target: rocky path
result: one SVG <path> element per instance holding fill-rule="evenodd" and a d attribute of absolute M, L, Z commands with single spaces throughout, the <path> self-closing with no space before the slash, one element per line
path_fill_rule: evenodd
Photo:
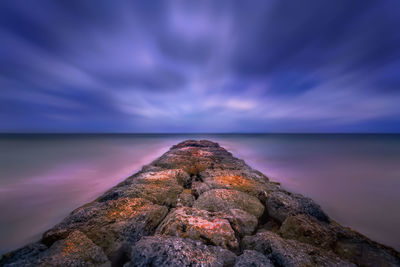
<path fill-rule="evenodd" d="M 168 152 L 94 201 L 75 210 L 59 224 L 45 233 L 40 241 L 3 256 L 0 266 L 400 266 L 399 252 L 379 244 L 352 230 L 341 226 L 330 219 L 312 199 L 285 191 L 276 183 L 269 181 L 266 176 L 250 167 L 217 144 L 206 140 L 196 141 L 188 140 L 172 147 Z"/>

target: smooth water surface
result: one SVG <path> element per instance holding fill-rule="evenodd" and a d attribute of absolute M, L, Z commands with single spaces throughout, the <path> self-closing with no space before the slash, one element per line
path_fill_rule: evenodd
<path fill-rule="evenodd" d="M 2 135 L 0 142 L 0 255 L 28 243 L 39 239 L 42 233 L 60 221 L 74 209 L 92 200 L 165 152 L 175 143 L 188 139 L 209 139 L 218 142 L 236 156 L 243 159 L 251 166 L 261 171 L 290 191 L 301 193 L 312 198 L 321 205 L 330 216 L 341 224 L 351 227 L 371 238 L 400 250 L 400 232 L 397 228 L 400 224 L 400 135 Z"/>

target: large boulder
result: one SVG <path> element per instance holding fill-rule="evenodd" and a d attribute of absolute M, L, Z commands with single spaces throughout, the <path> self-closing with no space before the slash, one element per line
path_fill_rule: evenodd
<path fill-rule="evenodd" d="M 96 245 L 82 233 L 79 231 L 74 231 L 65 239 L 57 241 L 47 250 L 42 254 L 39 261 L 39 265 L 48 266 L 105 266 L 111 266 L 111 263 L 108 259 L 101 248 Z"/>
<path fill-rule="evenodd" d="M 260 232 L 253 236 L 247 236 L 243 238 L 242 243 L 243 249 L 251 250 L 255 250 L 269 257 L 274 264 L 278 266 L 357 266 L 340 258 L 332 252 L 315 247 L 308 244 L 302 243 L 292 240 L 287 240 L 272 232 L 266 231 L 264 232 Z"/>
<path fill-rule="evenodd" d="M 279 230 L 279 234 L 283 237 L 287 239 L 294 239 L 298 241 L 310 244 L 318 247 L 329 248 L 333 247 L 336 241 L 336 236 L 335 232 L 331 229 L 329 224 L 316 220 L 315 218 L 304 214 L 297 215 L 291 215 L 285 219 L 281 226 Z"/>
<path fill-rule="evenodd" d="M 16 266 L 60 266 L 58 267 L 67 266 L 99 266 L 106 267 L 111 266 L 111 263 L 101 248 L 95 244 L 85 235 L 79 231 L 73 231 L 64 239 L 56 241 L 50 248 L 48 248 L 42 244 L 36 244 L 28 246 L 5 259 L 0 265 L 9 267 Z"/>
<path fill-rule="evenodd" d="M 273 263 L 271 262 L 269 258 L 258 252 L 253 250 L 245 250 L 241 255 L 237 257 L 234 267 L 261 267 L 259 266 L 266 267 L 274 267 Z"/>
<path fill-rule="evenodd" d="M 228 248 L 233 250 L 237 250 L 239 245 L 234 232 L 228 220 L 223 218 L 223 214 L 219 213 L 214 213 L 194 208 L 185 207 L 174 210 L 170 213 L 159 226 L 156 231 L 157 234 L 167 235 L 193 239 L 194 240 L 198 240 L 206 244 L 210 244 L 220 246 L 224 248 Z"/>
<path fill-rule="evenodd" d="M 144 235 L 152 234 L 155 230 L 156 226 L 162 221 L 168 212 L 167 207 L 156 205 L 145 199 L 139 198 L 119 198 L 116 200 L 111 200 L 104 202 L 94 202 L 75 210 L 59 224 L 45 233 L 42 242 L 47 245 L 50 245 L 56 241 L 67 237 L 73 231 L 78 230 L 82 232 L 105 251 L 108 256 L 116 252 L 126 244 L 131 244 L 138 240 Z"/>
<path fill-rule="evenodd" d="M 280 190 L 275 190 L 269 194 L 266 203 L 266 207 L 268 211 L 269 216 L 274 219 L 281 223 L 290 215 L 307 214 L 321 221 L 328 222 L 329 220 L 328 216 L 323 212 L 320 206 L 310 199 L 297 194 L 295 194 Z"/>
<path fill-rule="evenodd" d="M 242 192 L 236 190 L 220 189 L 214 189 L 204 193 L 198 197 L 193 206 L 193 207 L 206 210 L 215 212 L 222 211 L 228 211 L 231 209 L 240 209 L 245 211 L 253 215 L 258 218 L 264 213 L 264 207 L 259 200 L 255 197 Z"/>
<path fill-rule="evenodd" d="M 212 189 L 231 189 L 243 192 L 251 195 L 261 199 L 261 200 L 265 200 L 269 188 L 266 182 L 269 180 L 265 177 L 265 178 L 246 170 L 227 170 L 219 169 L 217 170 L 207 170 L 201 173 L 204 178 L 204 182 Z"/>
<path fill-rule="evenodd" d="M 143 198 L 148 200 L 155 204 L 164 205 L 171 207 L 175 207 L 179 196 L 184 190 L 183 186 L 190 178 L 187 173 L 180 169 L 174 169 L 170 170 L 165 170 L 154 172 L 143 172 L 133 178 L 135 179 L 129 179 L 123 183 L 107 192 L 103 196 L 99 198 L 99 202 L 110 200 L 114 200 L 122 197 L 137 198 Z"/>
<path fill-rule="evenodd" d="M 334 230 L 336 233 L 337 241 L 333 249 L 336 254 L 355 263 L 360 266 L 400 266 L 400 254 L 393 249 L 377 243 L 358 233 L 348 228 L 345 228 L 339 225 L 333 225 Z"/>
<path fill-rule="evenodd" d="M 198 241 L 177 237 L 159 236 L 154 236 L 144 237 L 133 246 L 131 254 L 131 261 L 123 266 L 127 267 L 132 266 L 138 267 L 151 266 L 169 266 L 173 267 L 190 266 L 210 266 L 214 267 L 223 266 L 232 266 L 237 256 L 230 251 L 223 248 L 214 246 L 207 246 Z"/>
<path fill-rule="evenodd" d="M 255 230 L 258 225 L 258 221 L 256 217 L 253 215 L 249 213 L 239 209 L 231 209 L 225 213 L 227 215 L 223 215 L 230 223 L 232 227 L 237 234 L 242 237 L 246 235 L 251 235 Z"/>

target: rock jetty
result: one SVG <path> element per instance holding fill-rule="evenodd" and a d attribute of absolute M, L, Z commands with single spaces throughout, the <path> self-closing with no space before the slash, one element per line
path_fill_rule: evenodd
<path fill-rule="evenodd" d="M 94 201 L 75 210 L 59 224 L 44 233 L 41 240 L 3 256 L 0 266 L 277 266 L 400 266 L 400 257 L 398 251 L 377 243 L 358 233 L 335 222 L 311 199 L 285 191 L 278 183 L 272 182 L 263 174 L 253 169 L 214 142 L 188 140 L 174 146 L 165 154 Z"/>

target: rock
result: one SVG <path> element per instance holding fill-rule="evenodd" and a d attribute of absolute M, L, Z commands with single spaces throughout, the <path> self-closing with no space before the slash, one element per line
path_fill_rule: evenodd
<path fill-rule="evenodd" d="M 24 247 L 18 250 L 5 254 L 2 258 L 0 262 L 0 266 L 15 267 L 28 267 L 38 265 L 39 255 L 49 248 L 43 244 L 39 242 L 35 242 Z"/>
<path fill-rule="evenodd" d="M 187 173 L 179 169 L 173 169 L 171 170 L 166 170 L 155 172 L 148 172 L 142 173 L 133 179 L 118 186 L 109 191 L 99 198 L 100 202 L 105 200 L 116 199 L 121 197 L 138 198 L 143 198 L 148 200 L 155 204 L 175 207 L 177 202 L 178 196 L 184 191 L 183 184 L 190 178 Z"/>
<path fill-rule="evenodd" d="M 214 189 L 201 194 L 194 204 L 193 207 L 206 210 L 215 212 L 220 211 L 228 211 L 231 209 L 240 209 L 252 214 L 258 218 L 262 215 L 264 211 L 264 207 L 257 198 L 251 196 L 239 191 L 234 190 L 220 189 Z"/>
<path fill-rule="evenodd" d="M 189 238 L 194 240 L 198 240 L 206 244 L 220 246 L 224 248 L 228 248 L 233 250 L 237 250 L 239 245 L 234 232 L 228 220 L 223 218 L 223 215 L 189 207 L 182 207 L 184 208 L 179 208 L 171 212 L 157 228 L 156 233 L 159 234 Z"/>
<path fill-rule="evenodd" d="M 60 223 L 45 233 L 40 241 L 4 255 L 0 262 L 0 266 L 111 266 L 207 266 L 355 266 L 400 266 L 400 257 L 397 251 L 372 241 L 366 237 L 329 219 L 318 205 L 308 198 L 282 190 L 278 184 L 270 181 L 266 176 L 248 166 L 244 161 L 237 158 L 216 143 L 204 140 L 200 141 L 188 140 L 172 147 L 169 151 L 95 200 L 75 210 Z"/>
<path fill-rule="evenodd" d="M 202 194 L 205 192 L 210 190 L 211 189 L 209 185 L 203 182 L 194 181 L 192 184 L 191 190 L 193 195 L 197 198 Z"/>
<path fill-rule="evenodd" d="M 103 248 L 107 255 L 109 256 L 116 252 L 126 243 L 132 243 L 140 239 L 143 235 L 152 234 L 155 230 L 156 226 L 161 222 L 166 215 L 168 211 L 166 207 L 153 204 L 149 201 L 141 198 L 119 198 L 116 200 L 112 200 L 104 202 L 95 202 L 77 209 L 62 222 L 44 234 L 42 242 L 49 245 L 58 240 L 66 238 L 69 233 L 75 230 L 79 230 L 91 239 L 94 243 Z"/>
<path fill-rule="evenodd" d="M 264 231 L 253 236 L 247 236 L 243 238 L 242 243 L 243 248 L 249 250 L 255 250 L 263 254 L 268 256 L 273 263 L 278 266 L 352 266 L 357 266 L 349 262 L 340 258 L 330 251 L 323 250 L 304 243 L 297 242 L 293 240 L 286 240 L 280 237 L 276 234 L 268 231 Z"/>
<path fill-rule="evenodd" d="M 258 220 L 255 216 L 244 211 L 239 209 L 231 209 L 227 212 L 228 216 L 224 216 L 230 223 L 235 232 L 242 237 L 246 235 L 251 235 L 255 230 L 258 224 Z"/>
<path fill-rule="evenodd" d="M 258 252 L 253 250 L 245 250 L 242 255 L 238 256 L 235 263 L 234 267 L 261 267 L 259 266 L 266 267 L 275 267 L 272 263 L 269 259 L 269 258 Z"/>
<path fill-rule="evenodd" d="M 145 266 L 175 266 L 179 267 L 184 266 L 232 266 L 236 260 L 236 255 L 229 251 L 220 247 L 210 246 L 205 245 L 200 242 L 193 241 L 193 240 L 176 237 L 159 236 L 146 237 L 142 238 L 132 249 L 131 257 L 131 261 L 125 265 L 125 267 L 132 266 L 138 267 Z"/>
<path fill-rule="evenodd" d="M 400 256 L 398 252 L 391 248 L 381 245 L 376 242 L 372 241 L 366 237 L 350 229 L 336 225 L 335 229 L 338 241 L 337 241 L 333 250 L 336 254 L 350 261 L 355 263 L 360 266 L 400 266 Z"/>
<path fill-rule="evenodd" d="M 185 206 L 190 207 L 192 206 L 195 200 L 194 196 L 192 194 L 190 189 L 185 189 L 178 197 L 176 206 L 179 207 Z"/>
<path fill-rule="evenodd" d="M 258 198 L 263 201 L 265 201 L 267 193 L 270 190 L 266 182 L 268 178 L 262 178 L 258 175 L 251 172 L 240 170 L 223 170 L 220 169 L 216 170 L 207 170 L 201 173 L 204 178 L 204 181 L 210 188 L 215 189 L 231 189 L 243 192 L 249 194 Z M 263 182 L 260 181 L 263 180 Z"/>
<path fill-rule="evenodd" d="M 336 236 L 335 232 L 331 230 L 327 224 L 319 221 L 312 217 L 303 214 L 299 214 L 294 216 L 292 215 L 286 218 L 286 219 L 282 224 L 279 230 L 280 235 L 284 238 L 290 239 L 294 239 L 298 241 L 310 244 L 318 247 L 327 248 L 332 248 L 336 240 Z"/>
<path fill-rule="evenodd" d="M 321 207 L 310 199 L 297 194 L 289 193 L 285 191 L 281 191 L 277 190 L 270 193 L 267 199 L 266 204 L 267 209 L 270 217 L 276 220 L 281 223 L 290 215 L 295 215 L 303 213 L 312 216 L 321 221 L 328 222 L 329 220 L 328 216 L 322 211 Z"/>
<path fill-rule="evenodd" d="M 57 241 L 49 248 L 42 244 L 38 243 L 28 246 L 5 259 L 1 262 L 1 266 L 71 266 L 100 266 L 104 267 L 111 266 L 111 263 L 101 248 L 96 245 L 85 235 L 79 231 L 73 231 L 64 239 Z"/>
<path fill-rule="evenodd" d="M 48 266 L 111 266 L 111 263 L 108 259 L 101 248 L 96 245 L 82 233 L 79 231 L 73 231 L 66 239 L 57 241 L 47 250 L 42 254 L 38 263 L 39 265 Z"/>

